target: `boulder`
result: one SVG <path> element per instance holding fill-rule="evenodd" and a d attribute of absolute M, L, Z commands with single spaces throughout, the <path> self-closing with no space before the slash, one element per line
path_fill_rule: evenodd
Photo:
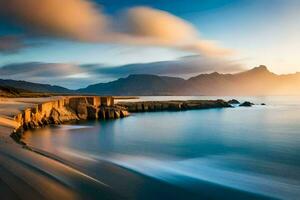
<path fill-rule="evenodd" d="M 123 117 L 121 118 L 129 116 L 129 112 L 126 110 L 121 110 L 120 112 L 120 116 Z"/>
<path fill-rule="evenodd" d="M 116 118 L 120 118 L 121 116 L 120 111 L 119 110 L 115 110 L 114 113 L 114 117 Z"/>
<path fill-rule="evenodd" d="M 232 107 L 229 103 L 221 99 L 218 99 L 216 102 L 217 107 L 222 107 L 220 108 L 225 107 Z M 214 107 L 214 105 L 210 105 L 209 107 Z"/>
<path fill-rule="evenodd" d="M 246 101 L 238 106 L 243 107 L 251 107 L 253 104 L 254 106 L 254 104 L 248 101 Z"/>
<path fill-rule="evenodd" d="M 53 108 L 51 111 L 49 118 L 51 121 L 51 123 L 56 124 L 60 124 L 60 117 L 59 119 L 60 115 L 59 111 Z"/>
<path fill-rule="evenodd" d="M 235 99 L 232 99 L 227 102 L 230 104 L 240 104 L 240 102 L 239 101 Z"/>

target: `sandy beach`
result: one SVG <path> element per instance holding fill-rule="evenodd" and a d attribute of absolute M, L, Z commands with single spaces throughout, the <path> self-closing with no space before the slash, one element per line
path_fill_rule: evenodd
<path fill-rule="evenodd" d="M 39 103 L 53 100 L 53 98 L 15 99 L 10 99 L 2 98 L 0 101 L 0 163 L 0 182 L 1 194 L 5 195 L 6 199 L 83 199 L 88 197 L 88 192 L 93 191 L 94 194 L 101 194 L 102 199 L 112 199 L 115 197 L 109 192 L 110 188 L 99 180 L 97 180 L 77 170 L 71 166 L 59 161 L 34 152 L 15 142 L 10 136 L 11 134 L 19 125 L 14 119 L 15 115 L 21 112 L 26 108 L 34 106 Z M 58 97 L 53 97 L 57 99 Z"/>

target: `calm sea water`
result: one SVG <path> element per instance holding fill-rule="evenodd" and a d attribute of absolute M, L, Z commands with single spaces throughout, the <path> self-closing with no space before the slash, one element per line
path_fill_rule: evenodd
<path fill-rule="evenodd" d="M 239 100 L 249 100 L 258 104 L 266 102 L 266 106 L 257 105 L 250 108 L 236 107 L 232 108 L 171 112 L 139 113 L 124 119 L 96 122 L 86 122 L 73 125 L 66 125 L 27 132 L 25 139 L 30 145 L 54 154 L 73 164 L 86 173 L 108 184 L 117 192 L 127 198 L 134 199 L 165 199 L 171 197 L 175 199 L 273 199 L 300 199 L 300 97 L 274 97 L 235 97 Z M 231 99 L 231 97 L 141 97 L 142 100 L 197 99 Z"/>

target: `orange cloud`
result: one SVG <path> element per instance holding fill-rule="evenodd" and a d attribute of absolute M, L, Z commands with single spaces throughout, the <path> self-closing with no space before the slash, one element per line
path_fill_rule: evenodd
<path fill-rule="evenodd" d="M 167 12 L 147 7 L 135 7 L 128 10 L 123 15 L 122 27 L 123 27 L 126 34 L 128 34 L 127 40 L 130 41 L 130 36 L 132 42 L 137 43 L 144 44 L 165 46 L 200 53 L 207 56 L 221 56 L 233 54 L 231 50 L 220 47 L 216 42 L 202 39 L 196 29 L 193 25 L 188 22 L 173 15 Z"/>
<path fill-rule="evenodd" d="M 26 28 L 31 32 L 43 35 L 68 38 L 88 42 L 93 42 L 120 43 L 136 45 L 143 45 L 160 46 L 188 51 L 192 51 L 203 55 L 212 56 L 228 55 L 232 51 L 220 47 L 216 43 L 202 39 L 196 29 L 193 25 L 167 12 L 147 7 L 136 7 L 126 10 L 120 18 L 106 17 L 91 1 L 85 0 L 0 0 L 0 14 L 13 23 L 20 25 Z"/>
<path fill-rule="evenodd" d="M 72 39 L 85 40 L 89 39 L 97 34 L 100 34 L 100 30 L 103 30 L 106 24 L 106 20 L 99 10 L 95 8 L 95 5 L 89 1 L 83 0 L 12 0 L 0 0 L 0 14 L 10 20 L 14 23 L 22 26 L 35 33 L 70 38 Z"/>
<path fill-rule="evenodd" d="M 170 14 L 166 12 L 146 7 L 135 7 L 130 9 L 124 14 L 125 18 L 125 23 L 126 27 L 125 28 L 129 34 L 147 38 L 158 39 L 162 42 L 171 43 L 183 43 L 191 41 L 197 38 L 197 32 L 192 25 L 177 17 Z"/>

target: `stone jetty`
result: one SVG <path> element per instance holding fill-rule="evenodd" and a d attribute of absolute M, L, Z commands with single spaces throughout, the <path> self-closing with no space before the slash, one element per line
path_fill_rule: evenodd
<path fill-rule="evenodd" d="M 12 135 L 13 138 L 19 140 L 25 130 L 43 127 L 47 125 L 55 125 L 73 121 L 84 120 L 97 119 L 101 120 L 122 118 L 129 115 L 127 108 L 114 104 L 114 97 L 86 96 L 63 96 L 65 97 L 41 98 L 7 99 L 7 102 L 2 105 L 7 113 L 0 113 L 0 125 L 3 124 L 14 128 L 14 131 Z M 10 112 L 10 106 L 12 107 Z"/>
<path fill-rule="evenodd" d="M 25 98 L 7 99 L 8 102 L 12 101 L 13 103 L 1 104 L 7 113 L 0 113 L 0 126 L 1 123 L 14 128 L 14 132 L 11 136 L 18 141 L 19 141 L 23 134 L 24 130 L 32 129 L 42 127 L 49 125 L 56 125 L 68 122 L 83 120 L 102 120 L 122 118 L 129 116 L 130 112 L 143 112 L 166 111 L 180 111 L 196 109 L 222 108 L 231 107 L 230 103 L 223 100 L 203 100 L 173 101 L 145 101 L 139 102 L 121 101 L 115 104 L 114 97 L 108 96 L 105 97 L 101 96 L 64 96 L 62 97 L 38 98 Z M 10 110 L 10 105 L 13 109 Z"/>
<path fill-rule="evenodd" d="M 220 100 L 199 100 L 177 101 L 155 101 L 133 102 L 118 102 L 117 105 L 127 108 L 129 112 L 144 112 L 165 111 L 176 111 L 191 110 L 200 109 L 217 108 L 221 108 L 232 107 L 228 102 L 218 99 Z"/>

